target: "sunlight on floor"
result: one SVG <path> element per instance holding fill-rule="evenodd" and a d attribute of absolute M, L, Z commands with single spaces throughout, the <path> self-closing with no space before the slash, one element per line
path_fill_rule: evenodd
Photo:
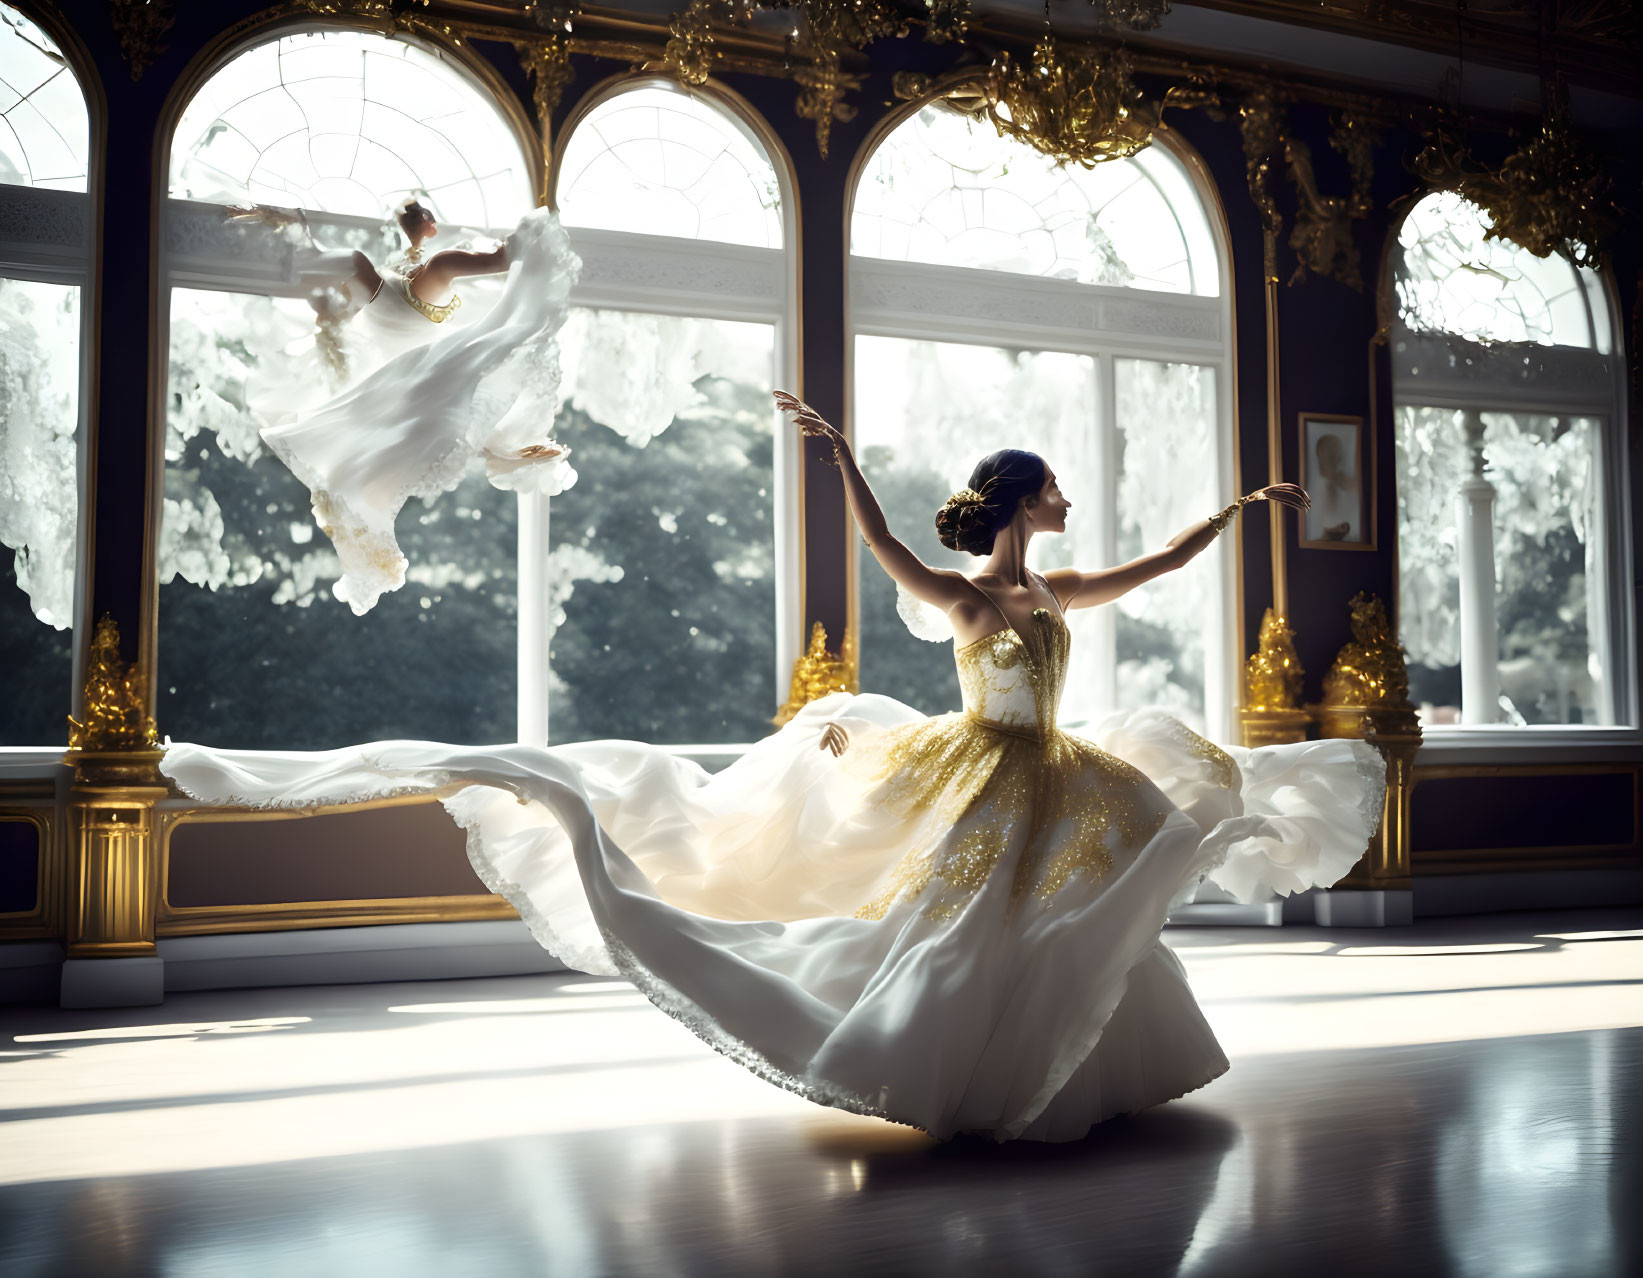
<path fill-rule="evenodd" d="M 142 1025 L 140 1013 L 40 1013 L 5 1041 L 0 1184 L 250 1165 L 329 1156 L 418 1149 L 537 1134 L 615 1130 L 781 1114 L 830 1131 L 877 1127 L 872 1121 L 817 1109 L 720 1058 L 622 982 L 563 976 L 433 984 L 429 1001 L 409 1001 L 409 985 L 174 995 L 172 1018 Z M 1643 929 L 1553 933 L 1506 941 L 1403 934 L 1327 933 L 1305 928 L 1270 935 L 1183 928 L 1168 935 L 1234 1065 L 1272 1055 L 1552 1034 L 1643 1024 Z"/>

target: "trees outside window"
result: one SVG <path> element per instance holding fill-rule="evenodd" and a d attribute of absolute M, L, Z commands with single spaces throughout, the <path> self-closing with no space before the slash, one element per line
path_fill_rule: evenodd
<path fill-rule="evenodd" d="M 513 739 L 517 731 L 518 501 L 473 473 L 432 504 L 409 503 L 398 520 L 398 539 L 410 563 L 407 583 L 360 618 L 330 594 L 341 565 L 310 513 L 308 492 L 261 443 L 257 409 L 305 377 L 324 376 L 315 317 L 291 271 L 292 230 L 228 221 L 225 204 L 303 210 L 321 246 L 362 248 L 379 263 L 399 246 L 389 212 L 408 195 L 431 208 L 441 229 L 435 247 L 473 236 L 504 236 L 533 204 L 534 185 L 520 135 L 489 91 L 467 69 L 432 49 L 368 32 L 328 30 L 279 35 L 232 55 L 189 99 L 173 136 L 162 268 L 171 290 L 163 513 L 159 537 L 158 716 L 171 735 L 231 747 L 321 748 L 377 738 L 418 737 L 477 742 Z M 474 280 L 461 289 L 475 303 L 498 282 Z"/>
<path fill-rule="evenodd" d="M 793 203 L 784 168 L 733 100 L 640 78 L 597 95 L 567 127 L 555 183 L 556 202 L 584 264 L 564 342 L 567 373 L 560 436 L 574 448 L 577 484 L 553 500 L 545 554 L 561 568 L 545 631 L 552 630 L 547 724 L 553 741 L 617 735 L 669 744 L 723 746 L 749 742 L 767 733 L 797 650 L 797 447 L 774 411 L 771 388 L 794 380 Z"/>
<path fill-rule="evenodd" d="M 1066 536 L 1035 539 L 1035 568 L 1104 566 L 1162 547 L 1170 536 L 1225 504 L 1232 486 L 1229 338 L 1224 254 L 1189 166 L 1162 138 L 1135 157 L 1086 169 L 1058 166 L 980 122 L 936 102 L 905 120 L 882 140 L 865 163 L 853 200 L 850 271 L 854 443 L 894 530 L 928 562 L 973 572 L 976 560 L 940 548 L 932 525 L 935 512 L 984 454 L 1005 446 L 1042 452 L 1073 504 Z M 1160 705 L 1216 735 L 1230 730 L 1234 650 L 1231 554 L 1224 543 L 1185 569 L 1135 591 L 1113 606 L 1072 614 L 1076 648 L 1063 711 L 1073 721 L 1121 707 Z M 859 559 L 857 596 L 863 688 L 899 696 L 929 713 L 956 708 L 959 692 L 949 656 L 909 635 L 896 613 L 896 589 L 866 554 Z"/>
<path fill-rule="evenodd" d="M 1483 212 L 1451 192 L 1431 194 L 1411 211 L 1401 230 L 1394 282 L 1398 307 L 1394 369 L 1399 555 L 1399 631 L 1409 655 L 1411 690 L 1426 727 L 1510 728 L 1624 725 L 1630 721 L 1629 596 L 1624 520 L 1624 450 L 1616 428 L 1618 399 L 1611 310 L 1599 277 L 1556 256 L 1541 260 L 1507 241 L 1489 238 Z"/>

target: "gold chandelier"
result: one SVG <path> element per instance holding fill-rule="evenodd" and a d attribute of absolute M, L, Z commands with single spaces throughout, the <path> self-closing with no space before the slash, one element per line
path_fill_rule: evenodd
<path fill-rule="evenodd" d="M 1063 43 L 1048 32 L 1035 45 L 1030 62 L 1024 64 L 1005 50 L 994 60 L 985 81 L 986 112 L 1000 133 L 1017 139 L 1063 164 L 1074 163 L 1090 169 L 1100 162 L 1129 157 L 1149 145 L 1158 122 L 1157 112 L 1133 83 L 1129 61 L 1121 50 L 1102 51 L 1091 47 Z"/>

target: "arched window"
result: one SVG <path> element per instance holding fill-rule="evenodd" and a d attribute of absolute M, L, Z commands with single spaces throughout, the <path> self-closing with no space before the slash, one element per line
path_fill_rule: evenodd
<path fill-rule="evenodd" d="M 1613 318 L 1599 277 L 1557 256 L 1540 259 L 1503 239 L 1488 239 L 1486 215 L 1456 194 L 1440 191 L 1421 200 L 1402 224 L 1394 281 L 1399 316 L 1393 342 L 1399 530 L 1399 631 L 1409 655 L 1411 691 L 1428 729 L 1627 724 L 1631 717 L 1630 599 L 1622 488 L 1624 473 Z"/>
<path fill-rule="evenodd" d="M 390 208 L 410 194 L 431 208 L 441 228 L 434 247 L 508 232 L 534 203 L 535 184 L 520 130 L 488 86 L 452 56 L 418 44 L 369 32 L 329 28 L 270 37 L 226 59 L 185 103 L 172 137 L 162 270 L 171 287 L 164 504 L 159 545 L 158 718 L 168 733 L 227 747 L 317 748 L 382 737 L 411 736 L 463 741 L 507 739 L 516 733 L 521 659 L 518 499 L 473 474 L 430 506 L 413 501 L 399 514 L 397 538 L 410 562 L 407 584 L 358 618 L 329 592 L 341 569 L 331 545 L 315 529 L 307 489 L 261 444 L 259 408 L 305 379 L 324 375 L 315 317 L 292 267 L 293 228 L 229 219 L 226 204 L 301 211 L 321 247 L 360 247 L 379 263 L 399 246 Z"/>
<path fill-rule="evenodd" d="M 1100 567 L 1162 547 L 1171 535 L 1226 503 L 1232 487 L 1230 335 L 1226 262 L 1197 184 L 1167 132 L 1135 157 L 1087 169 L 1056 164 L 939 101 L 926 106 L 889 132 L 867 159 L 853 197 L 850 270 L 854 445 L 895 529 L 927 562 L 973 571 L 976 561 L 940 547 L 932 516 L 982 455 L 1002 447 L 1025 447 L 1044 454 L 1073 504 L 1066 536 L 1035 541 L 1036 567 Z M 1077 720 L 1114 707 L 1160 703 L 1216 735 L 1229 731 L 1234 636 L 1231 553 L 1224 544 L 1185 569 L 1133 592 L 1111 607 L 1073 613 L 1076 654 L 1063 714 Z M 908 634 L 897 615 L 894 586 L 864 554 L 857 598 L 863 687 L 899 696 L 928 711 L 950 709 L 959 699 L 952 666 Z"/>
<path fill-rule="evenodd" d="M 92 215 L 87 196 L 89 122 L 84 92 L 61 49 L 41 27 L 8 5 L 0 5 L 0 183 L 7 188 L 0 216 L 0 547 L 0 746 L 61 745 L 73 694 L 73 645 L 81 535 L 80 460 L 84 438 L 82 294 L 89 277 Z"/>
<path fill-rule="evenodd" d="M 765 734 L 794 659 L 798 605 L 796 446 L 779 424 L 769 393 L 794 373 L 793 201 L 785 169 L 736 102 L 711 91 L 689 92 L 668 81 L 640 78 L 597 90 L 567 127 L 554 185 L 555 200 L 584 264 L 563 342 L 566 379 L 559 435 L 575 449 L 577 485 L 552 500 L 553 627 L 550 734 L 555 741 L 607 735 L 712 747 L 747 742 Z"/>

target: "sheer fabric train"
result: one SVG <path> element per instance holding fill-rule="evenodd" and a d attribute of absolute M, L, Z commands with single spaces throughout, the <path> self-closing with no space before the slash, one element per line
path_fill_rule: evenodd
<path fill-rule="evenodd" d="M 344 571 L 332 591 L 361 616 L 384 594 L 404 584 L 407 563 L 395 536 L 395 519 L 412 496 L 429 500 L 455 487 L 472 462 L 483 461 L 491 484 L 504 489 L 557 493 L 575 477 L 562 456 L 520 458 L 522 448 L 544 442 L 554 418 L 559 374 L 555 336 L 570 312 L 569 293 L 581 266 L 555 213 L 541 208 L 525 215 L 509 241 L 510 270 L 497 300 L 477 318 L 457 312 L 462 322 L 436 325 L 407 302 L 397 274 L 384 269 L 384 287 L 351 323 L 351 342 L 371 368 L 357 381 L 319 405 L 263 428 L 261 438 L 310 491 L 316 524 L 332 539 Z"/>
<path fill-rule="evenodd" d="M 1337 880 L 1364 851 L 1384 801 L 1384 763 L 1365 743 L 1333 740 L 1247 751 L 1217 748 L 1159 711 L 1116 714 L 1086 742 L 1054 726 L 1069 649 L 1065 622 L 1042 609 L 1026 634 L 1010 629 L 957 651 L 965 710 L 929 719 L 887 696 L 838 694 L 814 703 L 719 774 L 645 743 L 605 740 L 550 748 L 389 742 L 313 755 L 246 753 L 172 744 L 162 767 L 181 789 L 205 802 L 291 808 L 407 792 L 435 792 L 468 834 L 469 858 L 487 886 L 513 903 L 539 942 L 575 970 L 623 976 L 711 1045 L 759 1075 L 815 1101 L 916 1126 L 942 1139 L 965 1130 L 998 1139 L 1076 1140 L 1102 1119 L 1169 1100 L 1213 1080 L 1228 1064 L 1160 933 L 1171 904 L 1186 899 L 1207 874 L 1245 901 Z M 818 749 L 824 727 L 837 721 L 853 738 L 842 759 Z"/>

